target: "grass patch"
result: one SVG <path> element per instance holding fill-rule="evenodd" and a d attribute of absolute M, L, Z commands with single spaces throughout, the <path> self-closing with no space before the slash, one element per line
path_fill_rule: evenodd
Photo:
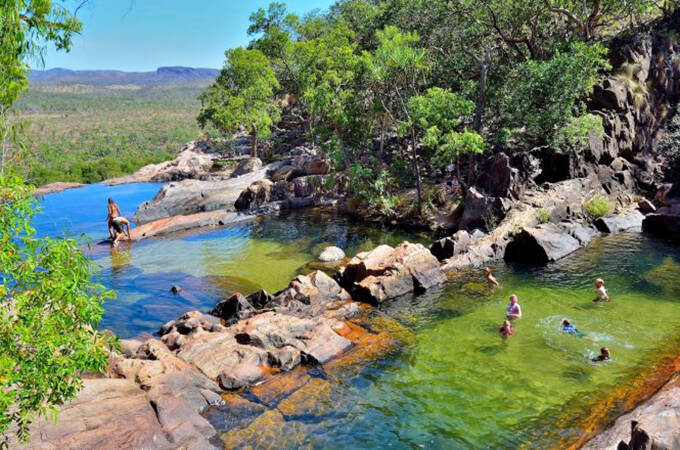
<path fill-rule="evenodd" d="M 611 214 L 613 208 L 610 202 L 605 198 L 601 196 L 597 195 L 584 203 L 584 209 L 590 218 L 594 220 Z"/>

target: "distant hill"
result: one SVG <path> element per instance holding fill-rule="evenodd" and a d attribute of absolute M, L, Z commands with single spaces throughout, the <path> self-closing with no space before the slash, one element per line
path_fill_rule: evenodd
<path fill-rule="evenodd" d="M 211 83 L 219 73 L 218 69 L 184 67 L 180 66 L 171 67 L 159 67 L 156 71 L 146 72 L 128 72 L 112 70 L 72 70 L 60 68 L 55 68 L 41 71 L 37 70 L 31 71 L 28 77 L 30 83 L 34 85 L 44 85 L 77 84 L 100 86 L 123 85 L 153 86 L 160 85 L 173 85 L 191 83 Z"/>

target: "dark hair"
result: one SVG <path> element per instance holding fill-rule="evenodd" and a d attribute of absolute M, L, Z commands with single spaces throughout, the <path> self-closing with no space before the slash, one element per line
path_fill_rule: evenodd
<path fill-rule="evenodd" d="M 108 203 L 110 204 L 114 203 L 113 199 L 112 198 L 108 198 Z"/>

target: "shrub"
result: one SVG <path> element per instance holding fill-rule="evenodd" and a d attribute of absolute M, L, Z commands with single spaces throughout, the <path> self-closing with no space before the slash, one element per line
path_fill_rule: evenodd
<path fill-rule="evenodd" d="M 593 220 L 602 217 L 606 216 L 612 212 L 612 206 L 610 202 L 605 198 L 598 195 L 585 202 L 583 206 L 586 212 Z"/>
<path fill-rule="evenodd" d="M 547 223 L 551 220 L 550 219 L 548 212 L 544 209 L 539 209 L 537 212 L 537 218 L 540 224 L 541 223 Z"/>

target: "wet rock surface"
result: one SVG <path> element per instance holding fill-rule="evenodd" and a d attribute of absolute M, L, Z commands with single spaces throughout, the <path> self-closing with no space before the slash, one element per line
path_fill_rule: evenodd
<path fill-rule="evenodd" d="M 135 227 L 130 230 L 130 236 L 132 241 L 138 241 L 155 236 L 197 228 L 219 226 L 255 219 L 252 216 L 222 211 L 212 211 L 208 212 L 186 215 L 180 215 L 157 220 Z"/>

